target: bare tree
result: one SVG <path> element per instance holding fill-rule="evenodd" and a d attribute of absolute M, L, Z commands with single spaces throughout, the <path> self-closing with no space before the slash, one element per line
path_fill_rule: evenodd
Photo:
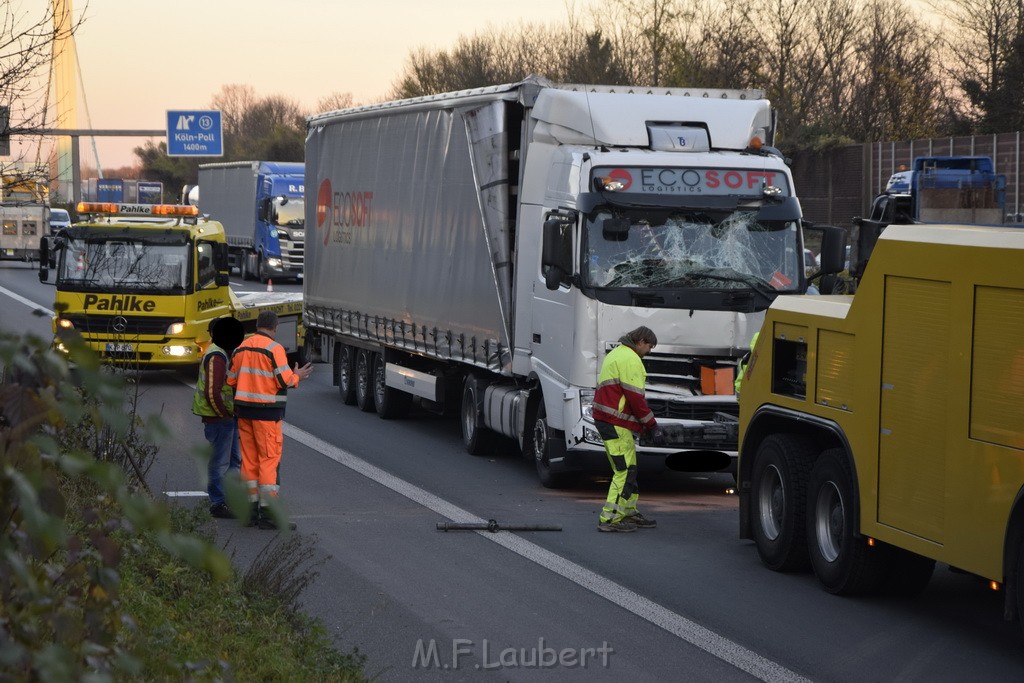
<path fill-rule="evenodd" d="M 1024 34 L 1024 4 L 1019 0 L 929 0 L 929 5 L 947 21 L 952 30 L 945 31 L 944 47 L 950 58 L 947 74 L 967 98 L 959 102 L 958 114 L 984 132 L 1001 132 L 1015 125 L 1014 91 L 1021 87 L 1019 67 L 1021 41 Z M 1017 105 L 1021 104 L 1020 95 L 1016 93 Z"/>
<path fill-rule="evenodd" d="M 14 136 L 23 138 L 38 135 L 38 144 L 42 144 L 41 130 L 53 126 L 56 116 L 50 105 L 51 69 L 54 45 L 74 35 L 82 21 L 56 14 L 52 3 L 24 2 L 11 0 L 0 5 L 0 104 L 9 108 L 9 132 Z M 39 162 L 40 147 L 36 146 L 36 161 L 30 161 L 27 157 L 31 152 L 24 151 L 10 162 L 0 162 L 0 170 L 7 174 L 8 168 L 16 168 L 39 182 L 49 182 L 49 165 Z"/>
<path fill-rule="evenodd" d="M 859 73 L 854 77 L 855 86 L 849 98 L 848 113 L 842 125 L 858 140 L 890 140 L 932 136 L 938 133 L 938 114 L 942 97 L 938 67 L 937 38 L 904 2 L 885 0 L 873 0 L 861 9 L 858 19 L 864 30 L 856 42 Z"/>
<path fill-rule="evenodd" d="M 319 113 L 347 109 L 357 105 L 351 92 L 337 92 L 337 91 L 319 99 L 316 104 L 316 111 L 313 113 Z"/>

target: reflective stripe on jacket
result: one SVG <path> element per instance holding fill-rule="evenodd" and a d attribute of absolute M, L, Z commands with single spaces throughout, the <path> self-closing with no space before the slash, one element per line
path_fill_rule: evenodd
<path fill-rule="evenodd" d="M 656 420 L 644 397 L 646 371 L 639 355 L 626 344 L 621 344 L 606 355 L 601 368 L 593 406 L 593 416 L 595 420 L 605 422 L 638 432 L 656 427 Z"/>
<path fill-rule="evenodd" d="M 227 383 L 235 388 L 234 399 L 236 415 L 243 418 L 262 420 L 279 420 L 284 417 L 287 398 L 287 388 L 299 386 L 299 377 L 289 367 L 285 348 L 265 333 L 257 332 L 242 342 L 233 352 L 231 368 L 228 374 Z"/>
<path fill-rule="evenodd" d="M 192 408 L 192 412 L 198 416 L 225 419 L 233 416 L 233 388 L 223 381 L 226 377 L 226 373 L 229 359 L 226 351 L 212 343 L 208 347 L 201 361 Z M 222 358 L 223 368 L 221 372 L 219 397 L 216 387 L 217 377 L 213 362 L 216 356 Z"/>

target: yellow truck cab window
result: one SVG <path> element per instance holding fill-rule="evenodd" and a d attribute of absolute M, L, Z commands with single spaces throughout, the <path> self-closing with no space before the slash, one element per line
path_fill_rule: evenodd
<path fill-rule="evenodd" d="M 213 246 L 211 242 L 199 241 L 196 246 L 197 282 L 197 289 L 205 289 L 215 285 L 215 278 L 217 274 L 217 270 L 214 263 Z"/>

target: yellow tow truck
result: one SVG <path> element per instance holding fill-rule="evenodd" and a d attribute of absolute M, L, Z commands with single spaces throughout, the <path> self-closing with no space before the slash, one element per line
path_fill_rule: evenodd
<path fill-rule="evenodd" d="M 925 590 L 937 561 L 977 577 L 1004 594 L 1004 617 L 1020 620 L 1024 607 L 1024 367 L 1024 229 L 922 224 L 889 226 L 877 238 L 854 296 L 778 297 L 768 311 L 740 384 L 740 448 L 738 466 L 741 538 L 753 539 L 763 563 L 777 572 L 812 568 L 825 590 L 837 594 L 915 594 Z"/>
<path fill-rule="evenodd" d="M 274 310 L 279 316 L 278 340 L 295 360 L 302 352 L 301 293 L 260 292 L 237 294 L 229 286 L 228 251 L 222 224 L 199 217 L 196 206 L 107 203 L 79 203 L 77 215 L 90 217 L 40 241 L 40 281 L 50 282 L 50 269 L 55 270 L 54 345 L 62 349 L 65 335 L 76 333 L 106 362 L 135 365 L 141 368 L 179 367 L 197 364 L 210 340 L 208 328 L 210 320 L 230 314 L 243 322 L 248 333 L 255 330 L 256 318 L 262 310 Z"/>

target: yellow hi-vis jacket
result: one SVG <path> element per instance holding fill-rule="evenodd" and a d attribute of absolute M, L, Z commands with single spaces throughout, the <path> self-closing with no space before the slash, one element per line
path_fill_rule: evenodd
<path fill-rule="evenodd" d="M 621 344 L 608 353 L 603 361 L 594 400 L 593 411 L 593 419 L 623 427 L 635 432 L 653 429 L 657 426 L 655 418 L 644 397 L 646 377 L 646 371 L 639 355 L 626 344 Z"/>

